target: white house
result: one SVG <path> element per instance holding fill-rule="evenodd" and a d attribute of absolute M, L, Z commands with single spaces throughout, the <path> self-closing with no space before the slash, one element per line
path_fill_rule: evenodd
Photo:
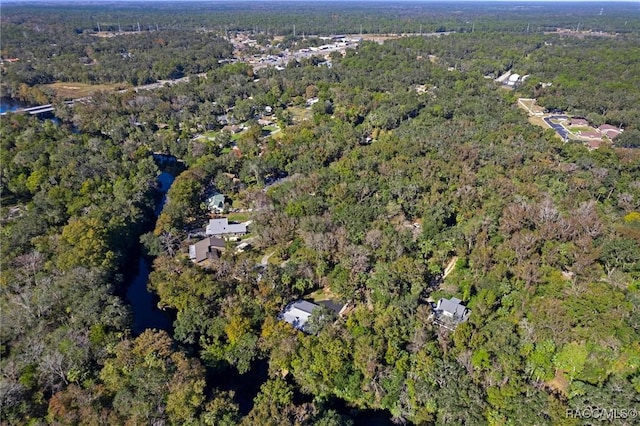
<path fill-rule="evenodd" d="M 285 309 L 282 314 L 280 314 L 279 318 L 290 324 L 297 329 L 305 332 L 305 327 L 314 310 L 319 308 L 320 306 L 310 302 L 302 300 L 298 300 L 289 304 Z"/>
<path fill-rule="evenodd" d="M 227 218 L 221 218 L 219 219 L 210 219 L 209 224 L 206 226 L 205 233 L 208 236 L 217 236 L 219 237 L 226 236 L 243 235 L 247 233 L 247 224 L 229 224 Z"/>
<path fill-rule="evenodd" d="M 510 75 L 507 81 L 507 85 L 510 86 L 514 86 L 518 83 L 520 79 L 520 75 L 515 73 Z"/>
<path fill-rule="evenodd" d="M 437 322 L 442 325 L 455 328 L 459 323 L 466 322 L 472 311 L 462 304 L 460 299 L 453 297 L 451 299 L 441 298 L 438 302 L 434 310 L 435 317 Z"/>

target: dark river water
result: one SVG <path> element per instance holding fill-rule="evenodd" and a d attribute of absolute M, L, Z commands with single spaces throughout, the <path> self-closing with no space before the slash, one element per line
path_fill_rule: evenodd
<path fill-rule="evenodd" d="M 131 304 L 133 313 L 133 331 L 134 335 L 138 335 L 148 328 L 160 329 L 165 330 L 172 334 L 172 321 L 169 315 L 165 312 L 157 308 L 157 295 L 149 292 L 147 288 L 147 284 L 150 271 L 150 266 L 143 254 L 139 254 L 137 265 L 137 273 L 132 277 L 128 286 L 126 295 L 127 301 Z M 158 178 L 159 189 L 162 193 L 162 197 L 157 203 L 155 209 L 155 220 L 161 212 L 166 199 L 166 193 L 173 182 L 174 178 L 170 173 L 163 171 Z"/>
<path fill-rule="evenodd" d="M 0 113 L 15 111 L 19 109 L 27 107 L 27 105 L 24 105 L 17 102 L 11 99 L 1 98 L 0 101 Z"/>

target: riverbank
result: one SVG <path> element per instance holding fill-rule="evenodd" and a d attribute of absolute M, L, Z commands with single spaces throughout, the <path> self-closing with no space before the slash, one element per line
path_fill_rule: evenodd
<path fill-rule="evenodd" d="M 126 299 L 131 306 L 133 317 L 132 330 L 134 335 L 138 335 L 150 328 L 164 330 L 172 334 L 173 321 L 168 312 L 160 310 L 157 306 L 158 298 L 155 294 L 150 292 L 147 287 L 148 279 L 151 269 L 149 261 L 142 252 L 141 247 L 141 242 L 139 244 L 133 258 L 137 257 L 137 261 L 132 261 L 128 268 L 135 269 L 135 273 L 125 278 Z M 157 178 L 158 190 L 161 195 L 156 202 L 154 212 L 154 218 L 149 229 L 153 229 L 155 223 L 164 206 L 166 198 L 166 194 L 174 180 L 174 176 L 167 171 L 163 171 Z"/>

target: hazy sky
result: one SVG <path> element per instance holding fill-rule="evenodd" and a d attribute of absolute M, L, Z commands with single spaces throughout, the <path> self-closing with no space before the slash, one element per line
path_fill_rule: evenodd
<path fill-rule="evenodd" d="M 324 2 L 364 2 L 369 1 L 393 3 L 394 2 L 421 2 L 425 3 L 432 2 L 519 2 L 555 2 L 559 3 L 566 2 L 596 2 L 601 4 L 627 2 L 634 2 L 640 4 L 640 0 L 253 0 L 251 1 L 257 3 L 270 2 L 268 1 L 283 2 L 289 1 L 296 2 L 307 2 L 311 3 Z M 242 2 L 251 0 L 110 0 L 97 0 L 98 3 L 107 3 L 146 2 L 156 2 L 173 3 L 186 1 L 189 2 L 208 2 L 212 3 L 229 2 Z M 90 3 L 90 0 L 2 0 L 2 2 L 35 2 L 44 3 L 59 2 L 63 3 L 76 2 Z"/>
<path fill-rule="evenodd" d="M 567 2 L 576 3 L 600 3 L 603 7 L 611 3 L 637 3 L 640 8 L 640 0 L 92 0 L 0 0 L 0 3 L 54 3 L 94 3 L 98 4 L 113 3 L 149 2 L 166 3 L 192 2 L 227 3 L 240 3 L 248 1 L 255 3 L 261 3 L 289 1 L 304 1 L 310 4 L 326 2 L 337 2 L 341 3 L 354 2 L 365 2 L 370 1 L 378 3 L 396 3 L 401 2 L 432 3 L 449 2 L 453 3 L 466 2 L 464 3 L 479 2 L 521 3 L 563 3 Z"/>

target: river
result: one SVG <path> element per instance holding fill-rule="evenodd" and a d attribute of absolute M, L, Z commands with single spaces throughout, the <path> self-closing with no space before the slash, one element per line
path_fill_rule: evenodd
<path fill-rule="evenodd" d="M 126 298 L 132 307 L 133 315 L 133 325 L 132 327 L 134 335 L 138 335 L 150 328 L 166 330 L 172 335 L 172 320 L 168 314 L 157 307 L 158 296 L 148 291 L 147 284 L 150 271 L 150 266 L 143 254 L 139 254 L 137 265 L 137 270 L 127 287 Z M 173 182 L 174 178 L 169 172 L 163 171 L 158 178 L 158 189 L 162 193 L 162 197 L 157 201 L 155 208 L 155 220 L 160 215 L 165 202 L 167 192 Z"/>
<path fill-rule="evenodd" d="M 0 113 L 10 112 L 18 110 L 24 108 L 29 106 L 20 103 L 12 99 L 4 98 L 0 98 Z"/>

